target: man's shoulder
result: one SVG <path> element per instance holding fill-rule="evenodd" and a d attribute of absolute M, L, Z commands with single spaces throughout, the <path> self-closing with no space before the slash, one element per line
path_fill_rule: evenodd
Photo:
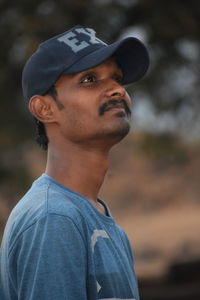
<path fill-rule="evenodd" d="M 12 211 L 9 218 L 8 223 L 12 226 L 17 227 L 19 226 L 22 231 L 34 224 L 41 219 L 48 215 L 58 215 L 67 217 L 76 220 L 80 219 L 84 212 L 80 210 L 78 204 L 77 206 L 78 201 L 74 201 L 75 194 L 69 190 L 61 187 L 48 180 L 41 177 L 35 181 L 29 190 L 17 204 Z"/>
<path fill-rule="evenodd" d="M 47 205 L 46 210 L 48 214 L 57 214 L 63 216 L 71 217 L 79 215 L 80 217 L 80 212 L 84 213 L 83 212 L 79 205 L 79 201 L 78 197 L 76 193 L 66 188 L 63 188 L 55 184 L 51 183 L 49 183 L 49 184 L 46 191 L 46 198 L 45 200 Z"/>

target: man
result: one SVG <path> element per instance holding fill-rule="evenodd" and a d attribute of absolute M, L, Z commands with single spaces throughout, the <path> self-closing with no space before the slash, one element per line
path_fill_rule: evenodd
<path fill-rule="evenodd" d="M 146 73 L 149 62 L 146 48 L 140 41 L 132 37 L 108 45 L 98 39 L 92 29 L 76 26 L 68 31 L 42 43 L 25 65 L 22 78 L 24 98 L 37 123 L 39 135 L 38 139 L 41 145 L 47 149 L 47 164 L 45 172 L 33 185 L 12 211 L 7 223 L 1 247 L 1 282 L 5 299 L 36 300 L 56 300 L 135 299 L 139 298 L 130 245 L 124 232 L 116 225 L 106 204 L 97 197 L 108 167 L 108 153 L 111 147 L 120 141 L 130 130 L 131 100 L 123 85 L 139 80 Z"/>

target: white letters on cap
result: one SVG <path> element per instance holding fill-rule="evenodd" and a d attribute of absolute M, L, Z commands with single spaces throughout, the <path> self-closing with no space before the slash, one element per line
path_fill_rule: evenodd
<path fill-rule="evenodd" d="M 75 30 L 77 31 L 76 32 L 85 34 L 89 36 L 90 37 L 90 41 L 88 41 L 92 44 L 96 44 L 98 43 L 105 44 L 104 42 L 97 38 L 95 34 L 97 33 L 92 29 L 91 28 L 87 28 L 86 27 L 87 31 L 83 28 L 79 28 Z"/>
<path fill-rule="evenodd" d="M 83 28 L 78 28 L 74 30 L 79 34 L 72 33 L 74 32 L 69 32 L 62 36 L 57 39 L 59 42 L 63 42 L 67 45 L 72 49 L 72 51 L 76 53 L 92 44 L 99 44 L 97 43 L 105 44 L 105 43 L 96 37 L 95 34 L 96 33 L 93 29 L 87 28 L 86 27 L 87 31 Z M 77 39 L 80 33 L 82 33 L 90 37 L 90 39 L 88 42 Z"/>
<path fill-rule="evenodd" d="M 72 51 L 76 53 L 77 52 L 90 45 L 86 42 L 85 41 L 79 42 L 79 40 L 73 37 L 77 36 L 77 35 L 71 32 L 69 32 L 67 33 L 63 36 L 62 35 L 59 39 L 58 37 L 58 41 L 63 42 L 69 46 L 72 50 Z"/>

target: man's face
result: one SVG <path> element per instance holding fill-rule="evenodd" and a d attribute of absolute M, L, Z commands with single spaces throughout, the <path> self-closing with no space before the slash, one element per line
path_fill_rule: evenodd
<path fill-rule="evenodd" d="M 109 59 L 100 65 L 91 69 L 72 75 L 62 75 L 55 84 L 55 86 L 57 93 L 57 101 L 59 103 L 57 111 L 57 122 L 61 134 L 67 139 L 77 143 L 85 143 L 97 141 L 106 141 L 114 144 L 123 138 L 128 132 L 130 128 L 131 101 L 129 96 L 121 83 L 123 75 L 121 70 L 113 59 Z"/>

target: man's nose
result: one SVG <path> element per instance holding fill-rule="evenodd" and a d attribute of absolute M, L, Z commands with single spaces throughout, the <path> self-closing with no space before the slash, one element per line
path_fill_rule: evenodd
<path fill-rule="evenodd" d="M 117 98 L 121 98 L 125 97 L 126 93 L 126 91 L 123 85 L 115 80 L 111 79 L 107 82 L 106 92 L 105 90 L 106 94 L 106 96 L 110 98 L 111 97 Z"/>

